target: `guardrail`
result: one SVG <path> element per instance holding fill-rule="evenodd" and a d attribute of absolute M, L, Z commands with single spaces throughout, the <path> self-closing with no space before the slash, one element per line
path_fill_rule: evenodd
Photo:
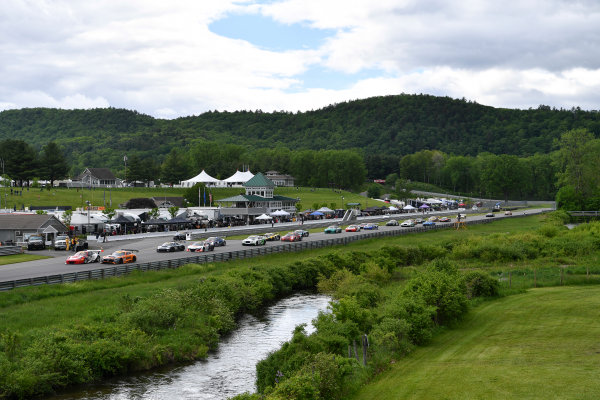
<path fill-rule="evenodd" d="M 0 246 L 0 256 L 7 255 L 11 255 L 20 254 L 24 251 L 23 250 L 21 246 Z"/>
<path fill-rule="evenodd" d="M 395 236 L 442 229 L 449 229 L 455 227 L 450 223 L 443 224 L 438 223 L 434 226 L 428 227 L 419 226 L 410 228 L 364 232 L 350 235 L 334 234 L 330 238 L 314 241 L 302 241 L 263 247 L 257 247 L 222 253 L 208 253 L 192 256 L 152 262 L 119 265 L 86 271 L 52 275 L 0 282 L 0 291 L 23 287 L 46 284 L 71 283 L 84 280 L 101 279 L 126 275 L 134 271 L 154 271 L 179 267 L 186 264 L 194 263 L 198 264 L 227 261 L 284 252 L 293 252 L 317 248 L 348 244 L 355 241 L 382 237 Z M 492 219 L 478 220 L 466 221 L 467 225 L 483 224 L 493 222 L 493 218 Z"/>

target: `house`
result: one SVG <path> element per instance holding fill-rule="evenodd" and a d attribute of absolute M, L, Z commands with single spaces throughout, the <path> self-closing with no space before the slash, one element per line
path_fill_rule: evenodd
<path fill-rule="evenodd" d="M 70 185 L 72 187 L 111 187 L 120 186 L 123 180 L 117 179 L 109 168 L 86 168 L 80 175 L 74 178 Z"/>
<path fill-rule="evenodd" d="M 281 174 L 274 170 L 265 172 L 265 176 L 270 180 L 278 187 L 291 187 L 295 186 L 294 177 L 290 175 L 285 174 Z"/>
<path fill-rule="evenodd" d="M 41 214 L 27 214 L 11 213 L 9 214 L 0 214 L 0 241 L 4 243 L 8 241 L 17 242 L 23 241 L 27 237 L 32 234 L 45 234 L 48 240 L 53 240 L 55 234 L 69 233 L 69 228 L 53 215 Z"/>
<path fill-rule="evenodd" d="M 236 217 L 251 221 L 256 217 L 262 214 L 270 214 L 277 210 L 283 210 L 291 214 L 296 212 L 295 204 L 300 200 L 283 196 L 274 195 L 274 190 L 275 184 L 263 174 L 259 172 L 252 178 L 242 185 L 245 189 L 245 193 L 235 196 L 215 201 L 220 204 L 226 204 L 220 210 L 221 215 L 225 217 Z"/>

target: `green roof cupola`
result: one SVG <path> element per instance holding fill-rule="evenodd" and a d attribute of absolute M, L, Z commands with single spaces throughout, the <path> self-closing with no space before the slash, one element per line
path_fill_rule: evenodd
<path fill-rule="evenodd" d="M 273 198 L 273 193 L 275 185 L 273 182 L 260 172 L 258 172 L 254 177 L 249 180 L 243 185 L 246 191 L 246 195 L 255 195 L 260 196 L 266 198 Z"/>

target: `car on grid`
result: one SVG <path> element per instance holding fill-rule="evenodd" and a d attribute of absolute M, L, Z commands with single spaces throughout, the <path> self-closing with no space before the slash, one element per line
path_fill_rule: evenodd
<path fill-rule="evenodd" d="M 267 241 L 279 241 L 281 237 L 280 234 L 276 233 L 267 233 L 263 236 L 265 236 Z"/>
<path fill-rule="evenodd" d="M 66 259 L 65 264 L 84 264 L 91 263 L 100 262 L 101 259 L 100 254 L 100 250 L 95 251 L 93 250 L 84 250 L 76 253 Z"/>
<path fill-rule="evenodd" d="M 290 232 L 279 239 L 282 241 L 287 241 L 291 242 L 300 241 L 302 240 L 302 236 L 294 232 Z"/>
<path fill-rule="evenodd" d="M 416 224 L 415 220 L 409 219 L 404 221 L 399 225 L 402 227 L 414 227 Z"/>
<path fill-rule="evenodd" d="M 328 227 L 324 230 L 325 235 L 326 234 L 330 234 L 341 233 L 342 231 L 341 227 L 337 225 L 332 225 Z"/>
<path fill-rule="evenodd" d="M 347 232 L 359 232 L 361 230 L 359 226 L 357 225 L 350 225 L 344 230 Z"/>
<path fill-rule="evenodd" d="M 252 235 L 242 241 L 242 245 L 246 246 L 251 245 L 255 246 L 264 245 L 266 244 L 266 238 L 263 236 L 256 235 Z"/>
<path fill-rule="evenodd" d="M 136 250 L 130 250 L 122 249 L 116 251 L 109 255 L 102 258 L 102 263 L 122 264 L 127 263 L 131 263 L 136 262 L 137 258 L 135 254 Z"/>
<path fill-rule="evenodd" d="M 205 252 L 214 250 L 214 246 L 210 242 L 206 241 L 198 241 L 191 244 L 187 247 L 187 251 L 190 252 Z"/>
<path fill-rule="evenodd" d="M 185 249 L 185 245 L 181 243 L 171 241 L 173 242 L 166 242 L 158 246 L 157 247 L 157 252 L 167 252 L 184 251 Z"/>
<path fill-rule="evenodd" d="M 224 238 L 220 237 L 216 236 L 218 237 L 208 237 L 205 241 L 212 243 L 213 247 L 219 247 L 224 246 L 226 245 L 226 241 Z"/>
<path fill-rule="evenodd" d="M 398 226 L 399 224 L 397 220 L 396 219 L 392 219 L 388 221 L 387 221 L 385 225 L 388 226 Z"/>

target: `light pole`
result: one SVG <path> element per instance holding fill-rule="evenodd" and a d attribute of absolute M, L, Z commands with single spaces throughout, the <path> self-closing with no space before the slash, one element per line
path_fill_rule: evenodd
<path fill-rule="evenodd" d="M 124 155 L 124 158 L 123 158 L 125 166 L 125 187 L 127 183 L 127 157 L 128 156 Z"/>
<path fill-rule="evenodd" d="M 87 222 L 86 233 L 89 228 L 90 224 L 90 201 L 86 201 L 87 207 Z"/>

